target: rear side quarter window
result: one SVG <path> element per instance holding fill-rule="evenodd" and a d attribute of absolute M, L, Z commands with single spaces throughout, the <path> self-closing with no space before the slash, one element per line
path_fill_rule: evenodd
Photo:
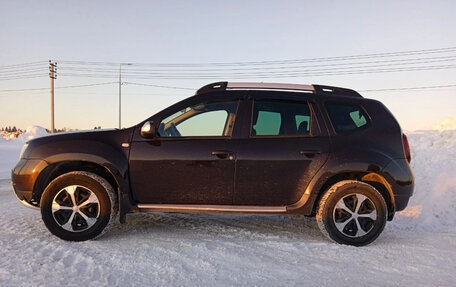
<path fill-rule="evenodd" d="M 326 102 L 325 105 L 332 124 L 334 128 L 336 133 L 341 134 L 345 134 L 353 132 L 359 130 L 367 128 L 370 124 L 369 119 L 366 113 L 362 107 L 357 104 L 338 102 Z"/>

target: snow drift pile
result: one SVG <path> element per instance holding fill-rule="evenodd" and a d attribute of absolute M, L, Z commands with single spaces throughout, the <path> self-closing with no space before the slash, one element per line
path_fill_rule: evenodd
<path fill-rule="evenodd" d="M 18 139 L 24 143 L 27 141 L 37 137 L 41 137 L 44 136 L 49 135 L 45 128 L 38 126 L 29 126 L 26 130 L 26 132 L 19 136 Z"/>
<path fill-rule="evenodd" d="M 438 130 L 430 130 L 407 133 L 412 153 L 412 165 L 415 175 L 415 192 L 409 203 L 408 208 L 397 215 L 394 222 L 398 224 L 403 224 L 412 228 L 418 228 L 431 231 L 443 231 L 456 227 L 456 129 L 448 130 L 440 130 L 445 127 L 453 127 L 453 121 L 447 121 L 438 126 Z M 9 178 L 12 167 L 16 164 L 21 147 L 27 141 L 36 137 L 48 135 L 44 128 L 37 126 L 31 126 L 19 138 L 12 140 L 0 139 L 0 179 Z"/>

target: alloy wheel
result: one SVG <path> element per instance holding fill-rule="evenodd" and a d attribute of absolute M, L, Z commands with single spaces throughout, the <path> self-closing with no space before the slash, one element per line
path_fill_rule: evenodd
<path fill-rule="evenodd" d="M 52 204 L 52 214 L 55 221 L 64 229 L 71 232 L 80 232 L 89 229 L 96 223 L 100 213 L 100 203 L 96 194 L 89 189 L 85 187 L 77 185 L 71 185 L 60 190 L 53 199 Z"/>
<path fill-rule="evenodd" d="M 354 194 L 349 194 L 341 198 L 336 204 L 333 211 L 333 220 L 335 225 L 339 232 L 340 232 L 346 236 L 354 238 L 362 237 L 371 231 L 377 219 L 377 211 L 375 205 L 369 197 L 359 193 L 352 193 Z"/>

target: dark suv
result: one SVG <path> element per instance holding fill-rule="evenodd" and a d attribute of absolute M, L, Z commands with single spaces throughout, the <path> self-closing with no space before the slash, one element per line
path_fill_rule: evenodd
<path fill-rule="evenodd" d="M 315 216 L 319 227 L 326 236 L 339 243 L 361 246 L 374 241 L 383 230 L 387 220 L 392 220 L 395 212 L 405 208 L 413 191 L 414 180 L 410 165 L 410 153 L 406 137 L 394 117 L 381 102 L 364 98 L 353 90 L 328 86 L 221 82 L 201 87 L 194 96 L 177 103 L 131 128 L 105 131 L 69 133 L 38 138 L 30 141 L 25 145 L 19 162 L 12 172 L 13 187 L 19 200 L 28 206 L 40 208 L 44 223 L 53 234 L 65 240 L 80 241 L 95 238 L 104 233 L 113 222 L 118 212 L 123 223 L 128 212 L 221 212 L 275 214 L 299 214 Z"/>

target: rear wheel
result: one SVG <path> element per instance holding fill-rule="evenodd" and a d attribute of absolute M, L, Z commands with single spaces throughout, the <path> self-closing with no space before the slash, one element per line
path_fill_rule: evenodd
<path fill-rule="evenodd" d="M 43 221 L 50 232 L 64 240 L 75 241 L 82 241 L 95 238 L 105 233 L 113 222 L 117 213 L 117 208 L 116 195 L 111 186 L 105 179 L 95 174 L 87 172 L 71 172 L 60 176 L 55 179 L 48 185 L 43 194 L 41 201 L 41 212 Z"/>
<path fill-rule="evenodd" d="M 367 245 L 375 240 L 383 230 L 387 220 L 387 207 L 384 199 L 380 193 L 372 186 L 363 182 L 355 181 L 343 181 L 334 185 L 325 193 L 320 202 L 316 217 L 319 228 L 327 237 L 339 243 L 357 246 Z"/>

